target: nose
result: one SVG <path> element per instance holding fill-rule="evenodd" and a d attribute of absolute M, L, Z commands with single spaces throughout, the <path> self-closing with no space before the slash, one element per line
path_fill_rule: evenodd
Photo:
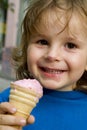
<path fill-rule="evenodd" d="M 62 60 L 63 56 L 62 58 L 62 52 L 60 47 L 53 46 L 51 47 L 47 50 L 46 57 L 46 59 L 50 61 L 58 61 Z"/>

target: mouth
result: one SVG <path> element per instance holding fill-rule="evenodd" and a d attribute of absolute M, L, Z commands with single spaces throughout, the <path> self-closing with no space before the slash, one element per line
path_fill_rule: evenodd
<path fill-rule="evenodd" d="M 44 67 L 40 67 L 40 70 L 45 73 L 51 74 L 52 75 L 56 75 L 61 74 L 67 71 L 68 70 L 61 69 L 57 69 Z"/>

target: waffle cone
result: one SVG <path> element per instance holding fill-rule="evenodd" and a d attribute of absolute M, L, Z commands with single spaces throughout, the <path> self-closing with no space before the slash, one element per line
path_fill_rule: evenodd
<path fill-rule="evenodd" d="M 11 84 L 11 89 L 10 93 L 9 102 L 15 106 L 17 110 L 17 112 L 13 115 L 18 116 L 20 116 L 26 119 L 27 121 L 27 119 L 29 116 L 29 115 L 34 107 L 35 107 L 37 102 L 38 102 L 37 94 L 33 91 L 31 89 L 27 89 L 16 85 L 12 83 Z"/>

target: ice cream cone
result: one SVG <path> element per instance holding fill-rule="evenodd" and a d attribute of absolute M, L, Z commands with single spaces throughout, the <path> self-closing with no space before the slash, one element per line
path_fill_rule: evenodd
<path fill-rule="evenodd" d="M 27 89 L 19 86 L 12 83 L 11 84 L 11 89 L 10 93 L 9 102 L 14 105 L 17 109 L 17 112 L 13 115 L 18 116 L 20 116 L 25 118 L 27 121 L 27 119 L 29 116 L 29 115 L 34 107 L 35 107 L 37 102 L 38 102 L 38 97 L 40 97 L 40 95 L 37 96 L 37 93 L 30 89 Z M 17 127 L 16 125 L 15 127 Z"/>

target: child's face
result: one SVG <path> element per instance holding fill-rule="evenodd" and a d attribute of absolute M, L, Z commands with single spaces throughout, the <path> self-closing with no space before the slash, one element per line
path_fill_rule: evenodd
<path fill-rule="evenodd" d="M 45 14 L 45 18 L 47 15 L 48 21 L 48 23 L 47 23 L 44 18 L 42 18 L 42 21 L 45 21 L 41 24 L 38 25 L 39 33 L 36 33 L 33 35 L 31 37 L 27 51 L 27 56 L 28 68 L 35 78 L 39 80 L 42 85 L 49 89 L 53 89 L 65 91 L 72 90 L 77 81 L 81 77 L 85 70 L 87 65 L 87 28 L 86 30 L 82 22 L 76 13 L 72 15 L 72 17 L 67 28 L 62 31 L 62 30 L 64 27 L 66 19 L 62 17 L 60 19 L 62 23 L 58 22 L 58 18 L 56 21 L 57 16 L 53 15 L 53 12 L 49 14 L 51 15 Z M 58 32 L 63 31 L 60 33 Z M 45 22 L 46 22 L 46 24 L 44 24 Z"/>

